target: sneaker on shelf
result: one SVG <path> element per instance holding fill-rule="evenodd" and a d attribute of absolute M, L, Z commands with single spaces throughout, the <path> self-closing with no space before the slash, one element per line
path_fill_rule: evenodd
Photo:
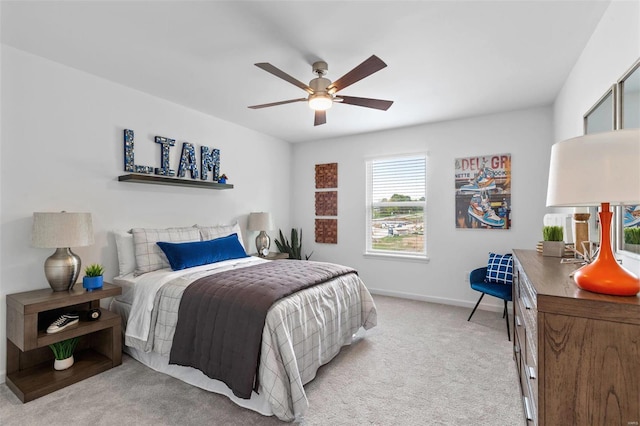
<path fill-rule="evenodd" d="M 55 321 L 47 328 L 46 332 L 49 334 L 57 333 L 69 327 L 79 323 L 79 315 L 74 313 L 67 313 L 69 314 L 64 314 Z"/>

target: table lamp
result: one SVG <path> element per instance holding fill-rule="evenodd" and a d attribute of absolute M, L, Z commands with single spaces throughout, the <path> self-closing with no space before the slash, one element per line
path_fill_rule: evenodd
<path fill-rule="evenodd" d="M 640 279 L 635 275 L 621 266 L 614 256 L 611 244 L 611 230 L 612 214 L 609 205 L 640 204 L 640 129 L 628 129 L 587 135 L 570 139 L 552 145 L 546 206 L 601 206 L 600 216 L 600 250 L 595 260 L 574 272 L 574 280 L 579 288 L 597 293 L 621 296 L 635 296 L 640 290 Z"/>
<path fill-rule="evenodd" d="M 59 213 L 39 212 L 33 213 L 32 246 L 43 248 L 56 248 L 55 252 L 46 260 L 44 265 L 45 275 L 53 291 L 66 291 L 72 289 L 79 276 L 81 269 L 81 258 L 71 251 L 70 247 L 86 246 L 94 243 L 91 213 L 69 213 L 64 211 Z"/>
<path fill-rule="evenodd" d="M 253 231 L 260 231 L 255 242 L 257 251 L 260 257 L 264 257 L 268 255 L 271 241 L 270 238 L 265 231 L 273 229 L 272 219 L 270 213 L 264 212 L 253 212 L 249 214 L 248 225 L 248 230 Z"/>

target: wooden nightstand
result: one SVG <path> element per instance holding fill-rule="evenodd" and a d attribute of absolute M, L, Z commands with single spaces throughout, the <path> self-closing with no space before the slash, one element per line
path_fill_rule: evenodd
<path fill-rule="evenodd" d="M 72 291 L 54 292 L 50 288 L 6 295 L 7 311 L 7 371 L 6 384 L 23 402 L 27 402 L 107 370 L 122 363 L 122 351 L 121 320 L 120 316 L 104 309 L 100 318 L 94 321 L 85 321 L 82 315 L 79 324 L 54 334 L 46 334 L 46 328 L 62 314 L 71 311 L 85 311 L 91 308 L 98 308 L 100 299 L 120 295 L 121 287 L 105 282 L 103 288 L 89 292 L 84 289 L 81 284 L 76 284 Z M 53 353 L 47 345 L 75 337 L 80 337 L 74 356 L 75 364 L 67 370 L 57 371 L 53 367 Z"/>
<path fill-rule="evenodd" d="M 270 252 L 266 257 L 260 256 L 256 253 L 251 254 L 251 256 L 258 257 L 269 260 L 284 259 L 289 259 L 289 255 L 288 253 Z"/>

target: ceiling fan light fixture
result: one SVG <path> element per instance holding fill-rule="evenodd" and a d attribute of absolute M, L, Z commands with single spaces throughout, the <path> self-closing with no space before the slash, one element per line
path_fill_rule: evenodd
<path fill-rule="evenodd" d="M 323 93 L 317 93 L 309 96 L 308 103 L 310 108 L 317 111 L 324 111 L 332 107 L 333 99 L 329 94 Z"/>
<path fill-rule="evenodd" d="M 255 109 L 306 101 L 311 109 L 314 110 L 314 126 L 326 124 L 326 110 L 332 107 L 333 102 L 339 102 L 344 104 L 386 111 L 392 105 L 393 101 L 340 95 L 336 95 L 347 87 L 379 71 L 387 66 L 381 59 L 373 55 L 334 82 L 324 77 L 327 73 L 328 69 L 327 63 L 323 61 L 317 61 L 312 64 L 312 71 L 317 77 L 312 79 L 308 85 L 302 82 L 274 66 L 266 62 L 254 64 L 259 68 L 309 93 L 307 97 L 251 106 L 248 108 Z"/>

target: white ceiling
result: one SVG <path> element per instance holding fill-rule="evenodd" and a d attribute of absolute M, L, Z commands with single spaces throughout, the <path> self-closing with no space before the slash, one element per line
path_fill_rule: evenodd
<path fill-rule="evenodd" d="M 156 96 L 290 142 L 299 142 L 388 129 L 541 105 L 551 105 L 610 1 L 318 1 L 47 1 L 1 1 L 1 42 Z M 387 112 L 354 106 L 337 104 L 327 112 L 327 124 L 313 127 L 313 112 L 302 102 L 255 110 L 246 106 L 304 97 L 306 92 L 252 65 L 257 62 L 268 62 L 305 83 L 312 79 L 311 64 L 318 59 L 329 63 L 328 78 L 334 81 L 373 54 L 382 58 L 388 67 L 345 89 L 339 94 L 393 100 L 394 104 Z"/>

